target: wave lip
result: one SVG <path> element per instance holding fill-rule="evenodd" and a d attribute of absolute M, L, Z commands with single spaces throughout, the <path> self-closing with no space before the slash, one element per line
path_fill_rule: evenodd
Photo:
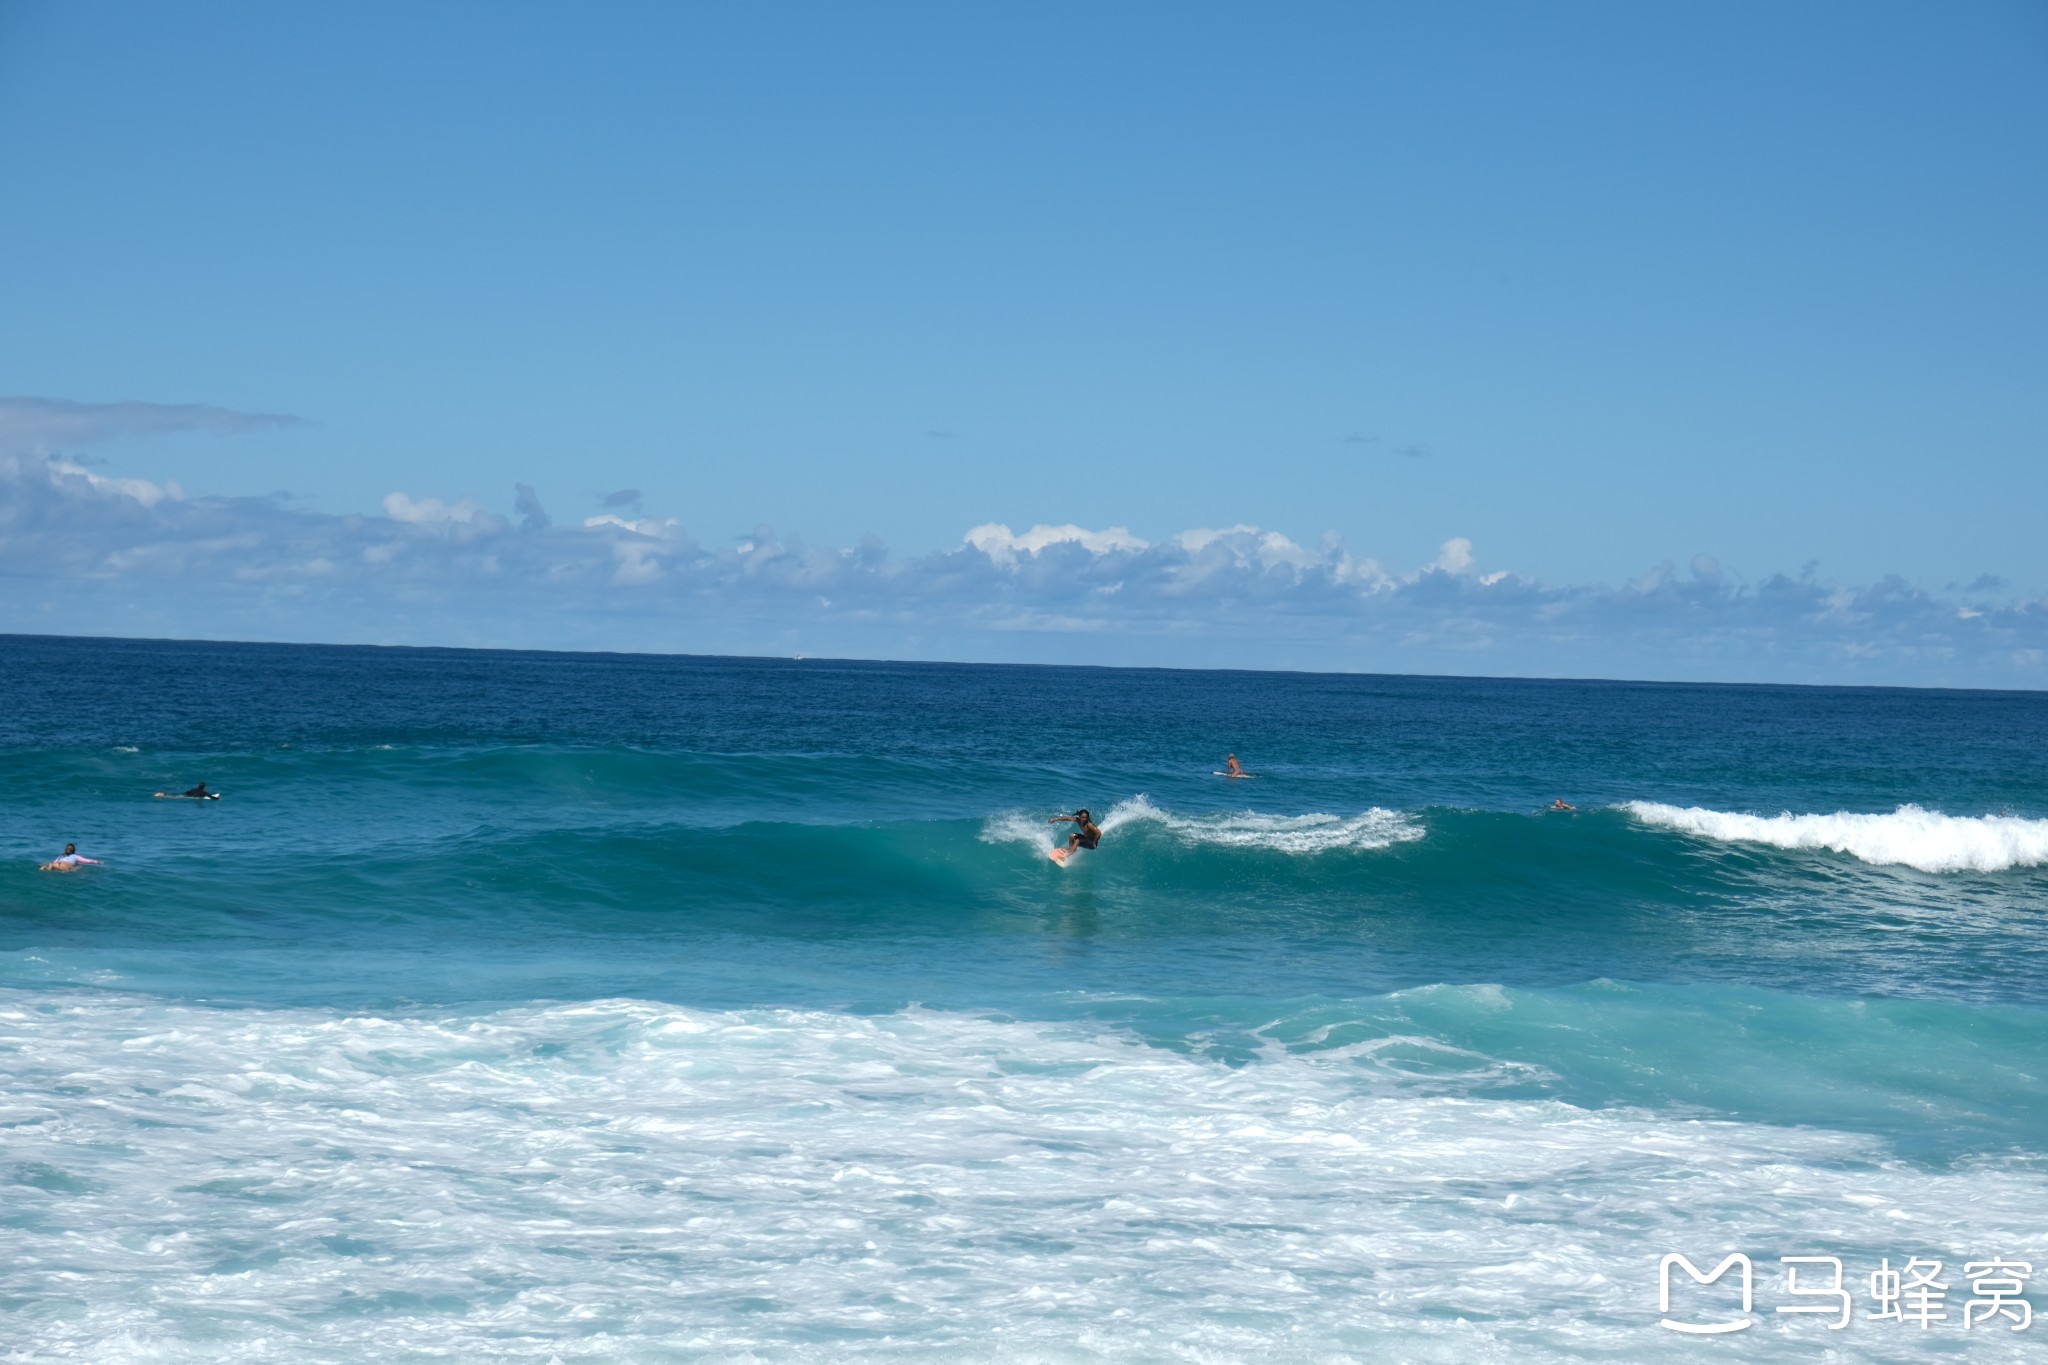
<path fill-rule="evenodd" d="M 1769 817 L 1637 801 L 1620 807 L 1643 822 L 1719 841 L 1761 843 L 1785 849 L 1825 849 L 1850 855 L 1870 864 L 1910 866 L 1927 872 L 1976 871 L 1990 872 L 2048 864 L 2048 821 L 2004 816 L 1955 817 L 1907 803 L 1890 813 L 1779 814 Z"/>
<path fill-rule="evenodd" d="M 1314 812 L 1293 816 L 1271 815 L 1248 810 L 1201 815 L 1184 815 L 1156 807 L 1142 794 L 1115 804 L 1098 822 L 1107 836 L 1126 826 L 1157 826 L 1185 845 L 1258 849 L 1301 855 L 1343 850 L 1373 850 L 1424 838 L 1425 830 L 1405 813 L 1375 807 L 1351 816 Z M 992 819 L 981 834 L 984 841 L 1047 844 L 1046 825 L 1019 814 Z"/>

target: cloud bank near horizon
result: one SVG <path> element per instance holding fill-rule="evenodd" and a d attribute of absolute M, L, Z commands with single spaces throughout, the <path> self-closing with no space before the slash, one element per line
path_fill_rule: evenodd
<path fill-rule="evenodd" d="M 0 452 L 44 456 L 126 437 L 151 437 L 193 432 L 215 435 L 232 435 L 299 425 L 303 419 L 284 414 L 243 412 L 215 406 L 192 404 L 164 404 L 136 401 L 93 403 L 43 397 L 0 396 Z"/>
<path fill-rule="evenodd" d="M 1405 568 L 1353 553 L 1333 531 L 1310 545 L 1257 526 L 1195 529 L 1152 543 L 1120 527 L 974 525 L 954 549 L 896 557 L 872 536 L 851 547 L 820 546 L 765 528 L 712 544 L 616 495 L 583 519 L 553 518 L 532 486 L 517 485 L 510 520 L 471 498 L 391 491 L 377 514 L 335 515 L 296 509 L 275 498 L 187 496 L 175 483 L 106 476 L 19 444 L 0 460 L 0 573 L 9 583 L 0 631 L 696 652 L 836 654 L 867 657 L 2011 687 L 2048 687 L 2048 599 L 1993 598 L 2003 585 L 1974 584 L 1957 598 L 1891 579 L 1860 586 L 1778 574 L 1750 583 L 1700 555 L 1684 571 L 1666 561 L 1624 585 L 1554 585 L 1485 564 L 1469 540 L 1451 538 L 1430 563 Z"/>

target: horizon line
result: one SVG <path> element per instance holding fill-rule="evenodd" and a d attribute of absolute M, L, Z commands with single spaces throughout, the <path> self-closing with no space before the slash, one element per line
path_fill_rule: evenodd
<path fill-rule="evenodd" d="M 466 645 L 430 645 L 292 640 L 253 640 L 0 631 L 0 641 L 96 641 L 126 643 L 434 652 L 604 658 L 673 659 L 792 663 L 936 665 L 958 668 L 1076 670 L 1392 679 L 1423 681 L 1563 683 L 1650 687 L 1793 689 L 1965 694 L 2034 697 L 2048 695 L 2048 688 L 1983 688 L 1902 684 L 1733 681 L 1694 679 L 1615 678 L 1571 675 L 1404 673 L 1338 669 L 1210 668 L 1160 664 L 1080 664 L 866 656 L 692 653 L 681 651 L 568 649 Z"/>

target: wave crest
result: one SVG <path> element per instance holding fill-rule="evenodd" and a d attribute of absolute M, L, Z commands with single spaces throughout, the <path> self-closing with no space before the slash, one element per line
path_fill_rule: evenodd
<path fill-rule="evenodd" d="M 1185 815 L 1156 807 L 1142 794 L 1115 804 L 1098 822 L 1107 837 L 1125 826 L 1156 826 L 1184 845 L 1260 849 L 1298 855 L 1344 850 L 1373 850 L 1424 838 L 1424 829 L 1405 813 L 1375 807 L 1351 816 L 1314 812 L 1293 816 L 1271 815 L 1248 810 L 1201 815 Z M 986 842 L 1021 842 L 1048 847 L 1054 840 L 1046 832 L 1053 827 L 1018 813 L 991 819 L 981 835 Z"/>
<path fill-rule="evenodd" d="M 2004 816 L 1957 817 L 1907 804 L 1888 814 L 1781 814 L 1769 817 L 1639 801 L 1625 803 L 1622 808 L 1643 822 L 1723 842 L 1754 842 L 1786 849 L 1825 849 L 1849 854 L 1866 863 L 1909 866 L 1927 872 L 1995 871 L 2048 864 L 2048 821 Z"/>

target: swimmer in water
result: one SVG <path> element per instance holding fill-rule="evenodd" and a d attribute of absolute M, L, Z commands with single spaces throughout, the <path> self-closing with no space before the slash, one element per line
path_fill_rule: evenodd
<path fill-rule="evenodd" d="M 100 860 L 85 857 L 77 853 L 75 843 L 67 843 L 63 855 L 41 866 L 39 870 L 61 872 L 72 872 L 85 865 L 102 865 Z"/>
<path fill-rule="evenodd" d="M 1224 775 L 1233 778 L 1240 778 L 1246 776 L 1237 757 L 1233 753 L 1226 756 L 1226 769 Z"/>
<path fill-rule="evenodd" d="M 1051 817 L 1049 823 L 1074 822 L 1079 828 L 1071 835 L 1064 856 L 1070 856 L 1078 849 L 1094 850 L 1099 844 L 1102 832 L 1093 822 L 1087 809 L 1083 808 L 1069 816 Z"/>
<path fill-rule="evenodd" d="M 207 791 L 205 782 L 201 781 L 196 787 L 177 794 L 160 791 L 154 794 L 156 798 L 168 798 L 174 796 L 201 799 L 212 799 L 214 794 Z"/>
<path fill-rule="evenodd" d="M 1556 798 L 1549 809 L 1553 811 L 1575 811 L 1575 807 L 1567 803 L 1561 798 Z"/>

